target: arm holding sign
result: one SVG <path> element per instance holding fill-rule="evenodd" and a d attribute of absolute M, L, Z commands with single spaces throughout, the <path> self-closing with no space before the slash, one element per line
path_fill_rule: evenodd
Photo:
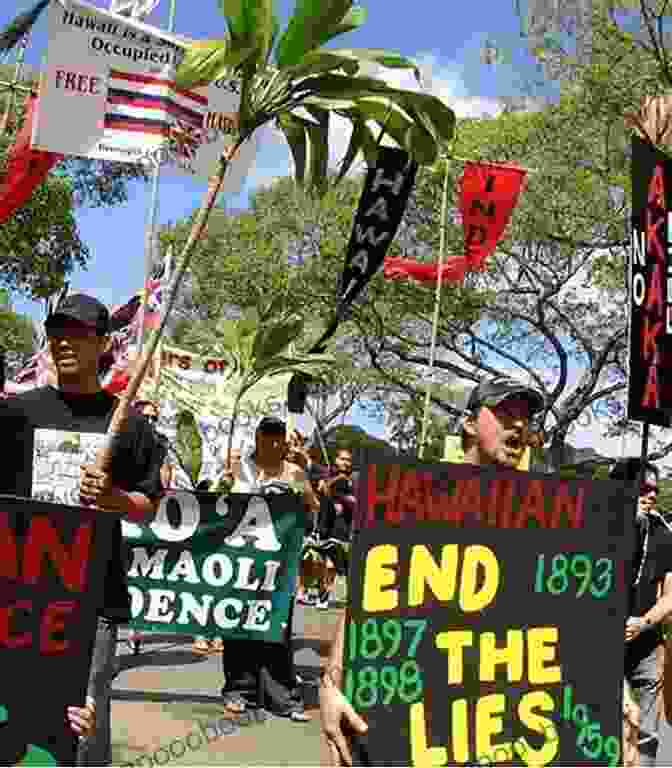
<path fill-rule="evenodd" d="M 339 622 L 327 663 L 322 675 L 319 696 L 322 727 L 329 748 L 330 758 L 332 766 L 352 765 L 350 746 L 343 731 L 343 725 L 344 721 L 349 728 L 361 734 L 365 733 L 368 727 L 364 720 L 356 713 L 341 691 L 345 627 L 345 615 Z"/>
<path fill-rule="evenodd" d="M 632 641 L 643 632 L 652 629 L 668 619 L 672 616 L 672 573 L 666 573 L 663 585 L 662 594 L 653 607 L 646 612 L 642 617 L 630 617 L 627 622 L 625 632 L 625 638 L 627 642 Z"/>
<path fill-rule="evenodd" d="M 95 705 L 93 698 L 87 696 L 86 705 L 84 708 L 71 706 L 67 708 L 67 719 L 72 730 L 83 739 L 87 738 L 94 732 L 96 720 Z"/>
<path fill-rule="evenodd" d="M 113 485 L 111 475 L 100 470 L 95 465 L 83 465 L 81 469 L 80 490 L 80 497 L 83 504 L 94 506 L 103 510 L 121 513 L 124 517 L 134 522 L 142 523 L 152 519 L 156 513 L 158 506 L 158 500 L 153 501 L 141 492 L 127 492 Z"/>

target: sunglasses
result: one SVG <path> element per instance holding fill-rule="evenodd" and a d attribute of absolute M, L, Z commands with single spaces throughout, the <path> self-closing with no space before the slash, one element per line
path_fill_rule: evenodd
<path fill-rule="evenodd" d="M 644 496 L 648 495 L 652 493 L 657 496 L 659 492 L 658 486 L 647 483 L 642 483 L 640 487 L 640 495 Z"/>

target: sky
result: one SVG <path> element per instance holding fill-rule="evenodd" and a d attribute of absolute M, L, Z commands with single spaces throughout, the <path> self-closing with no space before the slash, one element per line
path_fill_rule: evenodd
<path fill-rule="evenodd" d="M 386 48 L 415 59 L 421 68 L 426 87 L 442 99 L 460 116 L 476 116 L 498 112 L 498 98 L 521 94 L 521 76 L 533 72 L 534 65 L 526 49 L 514 0 L 487 0 L 465 3 L 448 3 L 443 0 L 416 0 L 411 4 L 393 3 L 386 0 L 362 0 L 369 14 L 365 27 L 338 40 L 339 47 Z M 79 270 L 71 276 L 71 290 L 92 293 L 109 305 L 123 303 L 142 285 L 144 268 L 144 241 L 150 196 L 149 183 L 130 184 L 128 203 L 114 208 L 79 210 L 77 218 L 81 233 L 92 254 L 87 270 Z M 261 134 L 258 152 L 241 194 L 225 201 L 230 209 L 246 208 L 251 191 L 293 171 L 287 144 L 269 129 Z M 169 177 L 164 174 L 160 182 L 158 222 L 163 225 L 189 215 L 200 202 L 207 185 L 182 177 Z M 216 0 L 176 0 L 176 32 L 196 39 L 215 38 L 224 33 L 225 23 L 218 11 Z M 27 63 L 38 66 L 48 46 L 45 12 L 33 30 Z M 336 164 L 345 152 L 349 136 L 344 121 L 334 126 L 330 136 L 332 164 Z M 4 26 L 19 11 L 32 6 L 32 0 L 0 4 L 0 25 Z M 384 424 L 355 409 L 352 420 L 372 433 L 383 436 Z M 502 54 L 503 61 L 492 67 L 481 62 L 481 50 L 487 40 L 494 42 Z M 169 0 L 162 0 L 146 22 L 166 29 L 169 15 Z M 43 306 L 24 300 L 15 300 L 15 308 L 39 321 L 43 318 Z M 283 27 L 293 8 L 293 0 L 275 0 Z M 416 87 L 408 73 L 391 73 L 392 81 L 403 87 Z M 107 9 L 110 0 L 90 0 L 96 6 Z"/>

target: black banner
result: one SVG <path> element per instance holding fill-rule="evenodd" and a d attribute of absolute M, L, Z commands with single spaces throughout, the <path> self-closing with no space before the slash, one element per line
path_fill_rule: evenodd
<path fill-rule="evenodd" d="M 668 222 L 672 208 L 672 159 L 649 143 L 633 135 L 632 144 L 632 236 L 629 264 L 629 382 L 627 419 L 667 427 L 672 426 L 672 313 L 670 307 L 672 296 L 668 296 L 669 240 Z"/>
<path fill-rule="evenodd" d="M 77 740 L 66 719 L 67 706 L 84 706 L 98 612 L 101 604 L 106 570 L 109 559 L 114 516 L 80 508 L 4 496 L 0 496 L 0 681 L 0 765 L 75 765 Z"/>
<path fill-rule="evenodd" d="M 365 467 L 360 485 L 359 524 L 352 551 L 351 600 L 344 642 L 344 692 L 370 729 L 355 741 L 356 764 L 384 766 L 433 765 L 620 765 L 626 602 L 631 575 L 630 556 L 634 532 L 633 501 L 617 482 L 565 481 L 552 476 L 447 464 L 419 465 L 387 463 Z"/>
<path fill-rule="evenodd" d="M 344 268 L 338 288 L 338 313 L 341 318 L 349 307 L 383 263 L 388 248 L 395 236 L 402 219 L 413 187 L 418 166 L 405 151 L 395 148 L 379 147 L 376 165 L 368 170 L 354 223 L 352 235 L 348 246 Z"/>

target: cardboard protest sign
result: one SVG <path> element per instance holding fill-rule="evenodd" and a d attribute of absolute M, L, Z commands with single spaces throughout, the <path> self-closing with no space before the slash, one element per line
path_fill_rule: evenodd
<path fill-rule="evenodd" d="M 367 466 L 360 484 L 359 521 L 352 552 L 351 600 L 344 646 L 344 690 L 356 710 L 368 721 L 369 731 L 355 743 L 360 765 L 619 765 L 622 716 L 621 701 L 624 666 L 624 630 L 634 528 L 633 505 L 620 485 L 606 482 L 566 481 L 551 476 L 446 464 L 420 466 L 389 464 Z"/>
<path fill-rule="evenodd" d="M 672 213 L 672 158 L 638 137 L 632 137 L 632 240 L 629 263 L 629 362 L 628 419 L 640 421 L 665 427 L 672 426 L 672 299 L 668 287 L 668 272 L 672 265 L 669 258 L 669 224 Z"/>
<path fill-rule="evenodd" d="M 237 79 L 220 80 L 205 87 L 187 90 L 176 87 L 175 74 L 185 52 L 185 40 L 135 19 L 124 17 L 80 0 L 69 0 L 66 7 L 54 1 L 48 11 L 48 45 L 45 67 L 40 83 L 39 104 L 32 140 L 33 148 L 88 158 L 160 166 L 167 171 L 207 181 L 217 170 L 219 157 L 224 153 L 230 154 L 238 135 L 237 117 L 240 101 L 240 85 Z M 235 194 L 240 190 L 256 154 L 257 143 L 254 137 L 244 143 L 230 161 L 223 187 L 224 194 Z"/>
<path fill-rule="evenodd" d="M 66 720 L 67 706 L 84 706 L 93 644 L 97 625 L 97 611 L 102 602 L 105 574 L 110 555 L 111 533 L 114 517 L 97 515 L 89 510 L 0 495 L 0 681 L 0 765 L 75 765 L 77 739 Z"/>
<path fill-rule="evenodd" d="M 156 520 L 148 527 L 124 522 L 124 535 L 130 551 L 128 578 L 134 628 L 237 638 L 282 642 L 288 620 L 291 597 L 296 582 L 299 552 L 303 542 L 303 500 L 301 495 L 288 493 L 259 496 L 243 494 L 223 495 L 177 491 L 163 497 Z"/>

